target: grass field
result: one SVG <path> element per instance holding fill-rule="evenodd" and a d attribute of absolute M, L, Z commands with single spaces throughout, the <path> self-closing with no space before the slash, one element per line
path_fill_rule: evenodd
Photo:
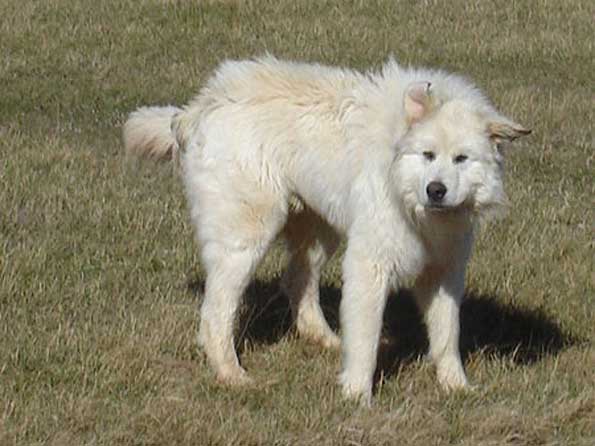
<path fill-rule="evenodd" d="M 593 227 L 595 58 L 593 26 L 594 6 L 589 0 L 479 1 L 309 1 L 277 0 L 234 2 L 131 0 L 3 0 L 0 4 L 0 408 L 0 445 L 595 445 L 595 292 Z M 126 113 L 143 104 L 184 103 L 221 59 L 256 56 L 266 51 L 288 58 L 363 68 L 376 67 L 391 54 L 404 63 L 438 66 L 469 75 L 490 94 L 499 107 L 535 132 L 510 154 L 508 184 L 512 205 L 508 217 L 482 229 L 468 274 L 468 288 L 462 316 L 462 343 L 468 375 L 477 388 L 471 393 L 444 394 L 438 387 L 433 368 L 423 360 L 426 337 L 406 291 L 392 297 L 387 310 L 378 384 L 372 409 L 342 401 L 336 381 L 340 356 L 300 341 L 291 331 L 286 303 L 276 287 L 285 259 L 280 246 L 264 263 L 247 295 L 239 326 L 242 361 L 259 384 L 242 390 L 219 387 L 194 343 L 202 276 L 179 181 L 169 164 L 125 163 L 120 137 Z M 323 305 L 335 327 L 340 296 L 340 261 L 336 257 L 324 274 Z"/>

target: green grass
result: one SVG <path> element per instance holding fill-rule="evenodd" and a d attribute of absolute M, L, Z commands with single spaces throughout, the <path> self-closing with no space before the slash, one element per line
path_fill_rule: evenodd
<path fill-rule="evenodd" d="M 0 445 L 177 445 L 445 445 L 591 445 L 595 440 L 595 401 L 593 193 L 594 113 L 592 4 L 588 0 L 480 1 L 254 1 L 238 2 L 119 0 L 5 0 L 0 3 L 0 385 Z M 125 163 L 120 140 L 121 123 L 128 112 L 144 104 L 185 103 L 221 59 L 247 57 L 268 51 L 281 57 L 365 68 L 379 65 L 391 54 L 404 63 L 438 66 L 466 74 L 478 82 L 502 109 L 535 131 L 510 154 L 508 184 L 512 204 L 509 216 L 482 229 L 469 271 L 462 340 L 467 371 L 477 389 L 471 393 L 447 395 L 439 390 L 432 367 L 421 359 L 425 343 L 422 328 L 406 292 L 390 300 L 381 358 L 382 372 L 371 410 L 342 401 L 335 382 L 340 356 L 299 341 L 288 329 L 288 313 L 276 284 L 285 259 L 281 249 L 275 250 L 260 269 L 242 312 L 242 361 L 259 384 L 241 391 L 218 386 L 195 346 L 196 312 L 202 276 L 179 181 L 168 164 Z M 340 296 L 340 263 L 335 258 L 324 275 L 323 303 L 334 323 Z"/>

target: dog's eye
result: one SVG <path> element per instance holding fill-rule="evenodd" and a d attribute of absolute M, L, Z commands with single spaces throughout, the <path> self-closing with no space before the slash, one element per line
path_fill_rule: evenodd
<path fill-rule="evenodd" d="M 462 163 L 468 159 L 469 158 L 465 155 L 461 155 L 463 154 L 456 156 L 454 159 L 454 163 L 459 164 L 457 163 Z"/>
<path fill-rule="evenodd" d="M 425 159 L 429 161 L 433 161 L 435 158 L 435 153 L 431 151 L 425 151 L 422 153 Z"/>

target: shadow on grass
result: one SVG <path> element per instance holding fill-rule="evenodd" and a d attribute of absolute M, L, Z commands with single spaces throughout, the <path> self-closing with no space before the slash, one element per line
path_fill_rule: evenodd
<path fill-rule="evenodd" d="M 563 332 L 556 322 L 541 310 L 524 309 L 498 302 L 498 297 L 478 294 L 471 290 L 466 293 L 461 310 L 461 333 L 460 346 L 463 358 L 477 352 L 498 357 L 505 357 L 517 364 L 531 364 L 548 355 L 554 355 L 565 348 L 578 342 L 577 338 L 568 333 Z M 384 316 L 384 324 L 378 359 L 378 372 L 387 377 L 396 372 L 399 367 L 424 355 L 429 347 L 425 328 L 410 291 L 402 290 L 389 297 Z M 280 290 L 278 280 L 271 282 L 254 281 L 246 292 L 239 323 L 238 349 L 241 350 L 245 342 L 256 344 L 273 344 L 292 331 L 291 316 L 288 299 Z M 321 305 L 329 324 L 334 330 L 338 330 L 341 289 L 326 286 L 321 288 Z M 188 286 L 198 295 L 203 285 L 197 282 Z"/>

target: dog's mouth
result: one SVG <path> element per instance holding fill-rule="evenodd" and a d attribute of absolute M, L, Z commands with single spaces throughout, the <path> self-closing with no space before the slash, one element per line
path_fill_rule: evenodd
<path fill-rule="evenodd" d="M 432 203 L 425 206 L 425 209 L 432 212 L 442 213 L 451 212 L 457 211 L 460 207 L 461 206 L 454 206 L 439 204 Z"/>
<path fill-rule="evenodd" d="M 466 208 L 465 203 L 461 203 L 456 205 L 450 205 L 439 203 L 429 203 L 424 206 L 425 210 L 432 213 L 441 214 L 450 214 L 454 213 L 463 212 Z"/>

